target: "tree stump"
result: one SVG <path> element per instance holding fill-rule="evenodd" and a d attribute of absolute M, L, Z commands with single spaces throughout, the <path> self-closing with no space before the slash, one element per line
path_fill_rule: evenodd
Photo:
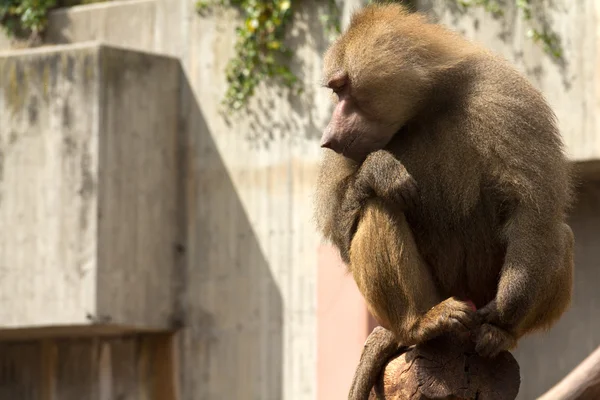
<path fill-rule="evenodd" d="M 520 383 L 520 367 L 510 352 L 504 352 L 492 359 L 480 357 L 475 351 L 473 342 L 467 338 L 448 336 L 442 336 L 424 344 L 409 348 L 391 360 L 387 365 L 378 382 L 370 394 L 369 400 L 383 399 L 388 400 L 420 400 L 433 399 L 456 400 L 514 400 L 518 394 Z"/>

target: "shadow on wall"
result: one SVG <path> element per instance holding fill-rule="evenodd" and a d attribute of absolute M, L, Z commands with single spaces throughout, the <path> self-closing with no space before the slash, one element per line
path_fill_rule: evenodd
<path fill-rule="evenodd" d="M 182 398 L 207 399 L 282 398 L 283 366 L 283 312 L 282 297 L 255 236 L 251 225 L 206 123 L 186 75 L 182 70 L 180 117 L 180 132 L 184 135 L 185 165 L 187 244 L 187 266 L 183 275 L 184 297 L 182 306 L 185 320 L 180 346 Z"/>
<path fill-rule="evenodd" d="M 597 245 L 600 222 L 600 182 L 586 181 L 579 187 L 576 203 L 569 221 L 575 236 L 575 272 L 572 305 L 570 309 L 548 333 L 538 333 L 525 338 L 514 353 L 520 365 L 522 382 L 518 399 L 534 399 L 544 393 L 564 377 L 600 345 L 600 293 L 597 286 L 600 281 L 600 249 Z"/>
<path fill-rule="evenodd" d="M 307 139 L 319 140 L 323 129 L 323 121 L 319 121 L 319 117 L 314 115 L 314 106 L 315 92 L 321 92 L 329 94 L 328 90 L 322 87 L 321 82 L 321 70 L 319 69 L 315 77 L 311 76 L 306 76 L 306 71 L 310 69 L 306 57 L 295 57 L 291 60 L 290 69 L 300 78 L 304 85 L 304 94 L 300 96 L 289 93 L 286 100 L 289 101 L 294 112 L 299 115 L 306 114 L 308 109 L 308 127 L 303 128 Z M 319 56 L 323 56 L 330 44 L 325 32 L 325 25 L 320 18 L 321 13 L 328 12 L 324 4 L 317 4 L 310 7 L 303 7 L 296 5 L 298 9 L 296 13 L 296 24 L 302 26 L 304 29 L 297 29 L 292 34 L 290 40 L 293 48 L 299 48 L 312 47 Z M 325 106 L 331 107 L 328 96 Z M 325 8 L 322 12 L 319 8 Z"/>
<path fill-rule="evenodd" d="M 300 3 L 293 3 L 294 11 L 294 20 L 286 37 L 286 43 L 293 52 L 289 65 L 292 72 L 298 78 L 300 93 L 296 90 L 284 87 L 279 81 L 277 77 L 263 81 L 257 91 L 259 94 L 250 99 L 248 106 L 236 115 L 226 116 L 225 121 L 232 127 L 239 123 L 247 124 L 249 129 L 245 130 L 245 139 L 256 148 L 268 148 L 273 141 L 284 140 L 294 145 L 307 139 L 317 141 L 327 121 L 324 116 L 330 115 L 329 108 L 331 104 L 328 91 L 321 84 L 321 59 L 330 43 L 325 30 L 325 25 L 319 17 L 328 9 L 325 3 L 312 0 Z"/>
<path fill-rule="evenodd" d="M 71 18 L 69 13 L 64 10 L 60 10 L 57 12 L 51 13 L 49 17 L 49 22 L 46 30 L 44 42 L 54 44 L 66 44 L 72 42 L 66 34 L 67 28 L 72 26 L 73 24 L 72 18 Z"/>
<path fill-rule="evenodd" d="M 494 15 L 484 10 L 483 6 L 476 6 L 464 7 L 454 1 L 436 0 L 418 0 L 418 9 L 430 16 L 435 21 L 439 21 L 444 15 L 448 17 L 446 21 L 450 27 L 464 35 L 467 31 L 482 32 L 494 32 L 496 38 L 509 48 L 502 54 L 509 55 L 514 62 L 530 64 L 525 53 L 530 47 L 542 47 L 541 43 L 536 43 L 531 39 L 527 37 L 527 31 L 531 26 L 555 36 L 559 46 L 564 52 L 565 40 L 559 33 L 554 30 L 557 20 L 561 18 L 561 14 L 566 14 L 566 2 L 553 0 L 541 2 L 532 2 L 531 7 L 532 22 L 524 22 L 522 13 L 513 1 L 503 0 L 496 1 L 502 11 L 502 15 Z M 564 57 L 556 58 L 546 54 L 543 58 L 556 66 L 562 78 L 562 83 L 565 90 L 570 90 L 572 82 L 569 60 Z M 546 74 L 545 70 L 550 64 L 536 62 L 526 67 L 526 71 L 530 78 L 539 80 Z M 494 25 L 490 28 L 489 21 L 494 20 Z M 473 23 L 472 29 L 467 24 Z"/>

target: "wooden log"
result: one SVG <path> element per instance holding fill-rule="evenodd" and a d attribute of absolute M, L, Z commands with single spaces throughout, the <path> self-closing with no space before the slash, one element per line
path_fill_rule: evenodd
<path fill-rule="evenodd" d="M 569 374 L 557 384 L 537 400 L 591 400 L 600 399 L 600 347 L 599 347 L 591 354 Z"/>
<path fill-rule="evenodd" d="M 383 399 L 388 400 L 417 400 L 436 399 L 459 400 L 473 399 L 482 400 L 514 400 L 518 394 L 520 383 L 519 365 L 510 352 L 504 352 L 492 359 L 481 358 L 474 350 L 474 344 L 468 338 L 448 336 L 443 336 L 422 345 L 408 348 L 389 362 L 376 385 L 371 393 L 369 400 Z"/>

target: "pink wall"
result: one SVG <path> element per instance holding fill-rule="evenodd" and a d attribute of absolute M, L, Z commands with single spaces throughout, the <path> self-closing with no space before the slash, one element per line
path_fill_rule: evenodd
<path fill-rule="evenodd" d="M 347 271 L 340 259 L 336 250 L 326 244 L 319 248 L 318 269 L 318 308 L 317 312 L 318 324 L 317 378 L 318 382 L 317 400 L 338 400 L 347 399 L 348 392 L 354 371 L 358 363 L 364 342 L 373 325 L 373 321 L 357 288 L 352 277 Z"/>

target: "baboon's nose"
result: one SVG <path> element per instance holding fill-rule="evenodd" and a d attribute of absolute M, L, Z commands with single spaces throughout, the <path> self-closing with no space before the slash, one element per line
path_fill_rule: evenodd
<path fill-rule="evenodd" d="M 335 151 L 338 144 L 339 144 L 337 139 L 336 136 L 331 128 L 331 126 L 328 126 L 325 130 L 321 138 L 321 142 L 320 144 L 321 148 L 325 148 L 330 149 Z"/>
<path fill-rule="evenodd" d="M 326 141 L 322 141 L 320 146 L 323 148 L 332 149 L 332 141 L 330 140 L 324 140 Z"/>

